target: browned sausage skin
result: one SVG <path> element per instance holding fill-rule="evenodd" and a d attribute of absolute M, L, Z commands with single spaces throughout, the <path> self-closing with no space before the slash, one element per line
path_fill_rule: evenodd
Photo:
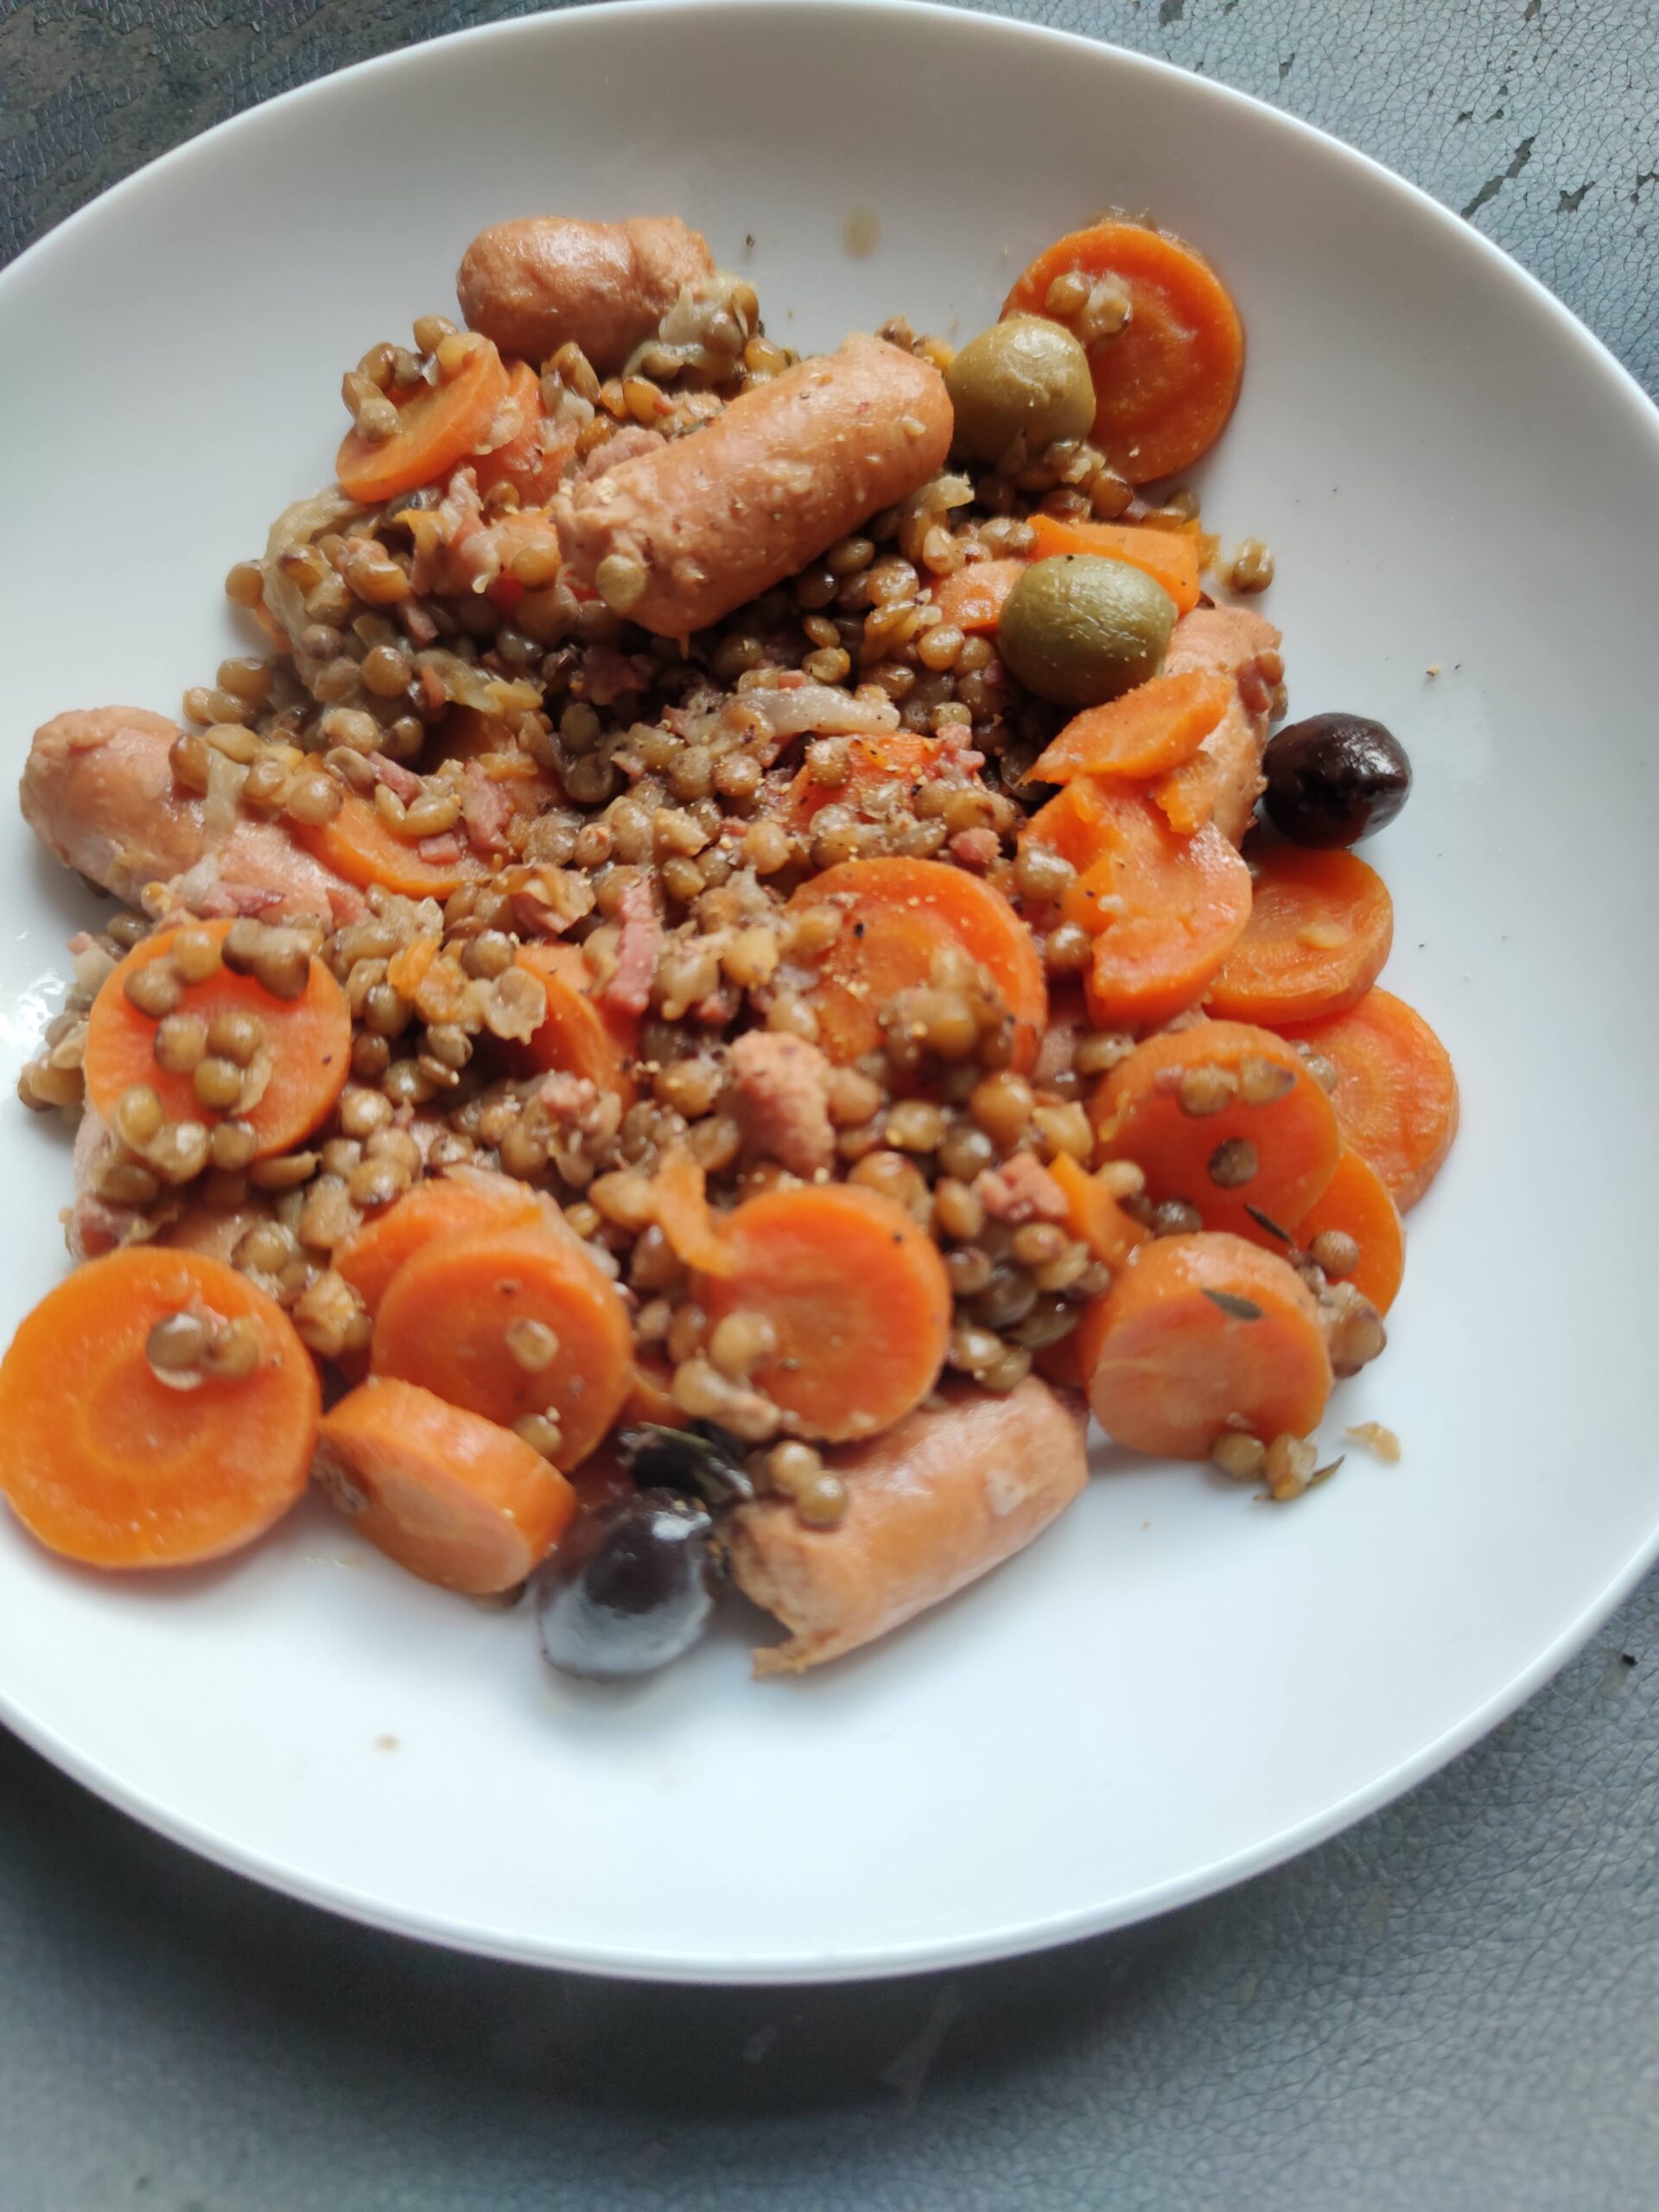
<path fill-rule="evenodd" d="M 578 345 L 601 377 L 619 372 L 635 346 L 649 337 L 683 287 L 712 275 L 715 263 L 706 240 L 677 217 L 642 217 L 615 223 L 588 222 L 572 218 L 541 217 L 505 222 L 481 232 L 466 250 L 457 276 L 457 298 L 468 326 L 493 340 L 503 353 L 523 358 L 538 367 L 567 341 Z"/>
<path fill-rule="evenodd" d="M 786 579 L 872 514 L 914 492 L 941 467 L 949 450 L 953 416 L 943 378 L 930 364 L 874 337 L 853 335 L 833 353 L 808 359 L 741 395 L 703 429 L 565 493 L 554 505 L 560 541 L 573 576 L 595 588 L 614 610 L 659 635 L 680 638 L 705 626 Z"/>
<path fill-rule="evenodd" d="M 798 1672 L 868 1643 L 967 1585 L 1027 1545 L 1081 1493 L 1087 1478 L 1083 1404 L 1029 1376 L 1004 1397 L 964 1384 L 946 1385 L 943 1403 L 921 1408 L 872 1440 L 828 1455 L 850 1495 L 847 1515 L 832 1530 L 804 1527 L 788 1500 L 767 1498 L 738 1509 L 733 1516 L 730 1541 L 733 1571 L 741 1589 L 791 1631 L 788 1642 L 754 1653 L 756 1675 Z"/>
<path fill-rule="evenodd" d="M 191 881 L 189 905 L 202 914 L 255 913 L 273 920 L 315 916 L 332 925 L 365 913 L 363 896 L 300 848 L 277 822 L 257 822 L 239 811 L 212 849 L 206 803 L 176 782 L 168 754 L 181 728 L 164 716 L 137 708 L 113 707 L 61 713 L 36 731 L 20 784 L 22 816 L 54 856 L 130 906 L 137 906 L 149 884 L 175 882 L 207 863 L 211 880 Z"/>

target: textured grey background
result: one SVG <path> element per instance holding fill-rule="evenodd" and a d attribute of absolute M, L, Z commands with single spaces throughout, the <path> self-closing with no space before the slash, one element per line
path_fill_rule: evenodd
<path fill-rule="evenodd" d="M 990 1969 L 843 1992 L 685 1992 L 596 1984 L 450 1958 L 330 1921 L 198 1864 L 105 1808 L 0 1733 L 0 2212 L 521 2212 L 545 2207 L 988 2212 L 1640 2212 L 1659 2204 L 1659 1590 L 1652 1581 L 1580 1660 L 1514 1721 L 1403 1803 L 1276 1874 L 1131 1934 Z M 1473 220 L 1554 288 L 1647 385 L 1659 388 L 1659 260 L 1648 229 L 1659 200 L 1659 22 L 1644 0 L 1032 0 L 1004 10 L 1119 40 L 1257 93 L 1375 153 Z M 93 5 L 0 5 L 0 259 L 136 166 L 226 115 L 344 63 L 525 7 L 368 0 Z"/>

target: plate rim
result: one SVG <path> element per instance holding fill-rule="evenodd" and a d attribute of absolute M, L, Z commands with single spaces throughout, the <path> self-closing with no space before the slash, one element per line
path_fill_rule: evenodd
<path fill-rule="evenodd" d="M 67 1743 L 0 1683 L 0 1721 L 54 1767 L 143 1827 L 230 1872 L 301 1902 L 391 1935 L 501 1961 L 632 1981 L 758 1986 L 838 1983 L 953 1970 L 1046 1949 L 1127 1927 L 1233 1887 L 1324 1843 L 1414 1788 L 1507 1719 L 1578 1654 L 1659 1560 L 1659 1518 L 1636 1552 L 1541 1652 L 1470 1713 L 1380 1775 L 1241 1851 L 1099 1905 L 995 1925 L 970 1936 L 755 1959 L 734 1953 L 716 1960 L 687 1950 L 641 1954 L 609 1946 L 535 1941 L 458 1917 L 392 1909 L 373 1895 L 281 1864 L 267 1854 L 175 1813 Z M 0 305 L 50 250 L 160 172 L 184 168 L 229 134 L 280 128 L 290 105 L 327 99 L 363 73 L 431 65 L 461 41 L 558 39 L 567 22 L 701 14 L 710 18 L 820 15 L 844 30 L 849 16 L 872 22 L 928 19 L 955 39 L 1057 46 L 1128 74 L 1198 86 L 1203 96 L 1246 109 L 1364 175 L 1373 187 L 1419 208 L 1438 228 L 1530 296 L 1594 371 L 1659 458 L 1659 406 L 1605 342 L 1541 280 L 1488 236 L 1386 163 L 1265 99 L 1161 58 L 1090 35 L 939 0 L 591 0 L 589 4 L 466 27 L 352 63 L 257 103 L 154 156 L 52 226 L 0 270 Z"/>

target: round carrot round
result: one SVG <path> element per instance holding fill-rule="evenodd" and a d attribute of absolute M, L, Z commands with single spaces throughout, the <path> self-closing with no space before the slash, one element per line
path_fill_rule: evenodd
<path fill-rule="evenodd" d="M 637 1090 L 627 1070 L 638 1042 L 639 1020 L 602 1003 L 594 994 L 592 970 L 581 947 L 543 940 L 519 947 L 516 963 L 543 983 L 547 997 L 547 1012 L 541 1024 L 518 1055 L 532 1068 L 568 1072 L 592 1081 L 601 1090 L 614 1093 L 626 1107 L 633 1104 Z"/>
<path fill-rule="evenodd" d="M 1358 1248 L 1358 1262 L 1344 1276 L 1382 1313 L 1387 1314 L 1400 1289 L 1405 1267 L 1405 1235 L 1399 1211 L 1388 1189 L 1377 1173 L 1351 1146 L 1344 1146 L 1327 1186 L 1298 1225 L 1295 1241 L 1306 1249 L 1325 1232 L 1338 1232 L 1351 1236 Z"/>
<path fill-rule="evenodd" d="M 515 1433 L 406 1382 L 391 1379 L 364 1383 L 340 1400 L 321 1421 L 314 1473 L 321 1489 L 369 1541 L 420 1579 L 467 1594 L 486 1596 L 515 1587 L 544 1559 L 576 1511 L 576 1494 L 562 1473 Z"/>
<path fill-rule="evenodd" d="M 1097 522 L 1062 519 L 1039 512 L 1031 518 L 1030 558 L 1039 559 L 1064 554 L 1085 554 L 1122 560 L 1143 570 L 1166 590 L 1181 615 L 1197 607 L 1200 595 L 1199 549 L 1196 532 Z"/>
<path fill-rule="evenodd" d="M 529 1225 L 545 1218 L 543 1203 L 528 1185 L 490 1171 L 461 1166 L 443 1174 L 426 1178 L 333 1250 L 332 1264 L 359 1295 L 371 1318 L 377 1314 L 386 1288 L 404 1262 L 435 1238 L 486 1228 Z"/>
<path fill-rule="evenodd" d="M 88 1565 L 142 1570 L 196 1564 L 238 1549 L 263 1535 L 304 1492 L 317 1428 L 321 1397 L 315 1366 L 282 1309 L 226 1263 L 187 1249 L 145 1245 L 124 1249 L 81 1267 L 25 1316 L 0 1367 L 0 1426 L 5 1435 L 0 1486 L 23 1525 L 51 1549 Z M 238 1380 L 201 1373 L 185 1388 L 164 1382 L 149 1357 L 150 1331 L 180 1313 L 250 1325 L 258 1363 Z"/>
<path fill-rule="evenodd" d="M 778 817 L 794 831 L 805 830 L 825 805 L 857 804 L 863 793 L 901 781 L 913 791 L 937 772 L 945 750 L 942 741 L 901 731 L 854 736 L 847 741 L 847 780 L 833 786 L 821 783 L 808 766 L 802 766 L 791 781 Z"/>
<path fill-rule="evenodd" d="M 1222 720 L 1236 692 L 1231 680 L 1213 671 L 1192 671 L 1154 677 L 1105 705 L 1084 710 L 1066 725 L 1027 773 L 1033 782 L 1065 784 L 1084 774 L 1144 780 L 1159 776 L 1187 760 Z"/>
<path fill-rule="evenodd" d="M 1267 1441 L 1283 1433 L 1303 1436 L 1318 1425 L 1332 1389 L 1332 1373 L 1318 1306 L 1288 1263 L 1230 1234 L 1200 1234 L 1164 1238 L 1141 1247 L 1107 1293 L 1088 1307 L 1078 1330 L 1079 1357 L 1093 1413 L 1110 1436 L 1128 1448 L 1163 1457 L 1203 1459 L 1219 1434 L 1239 1427 Z"/>
<path fill-rule="evenodd" d="M 627 1397 L 632 1377 L 633 1347 L 626 1309 L 616 1288 L 575 1237 L 538 1224 L 482 1230 L 435 1239 L 408 1257 L 381 1297 L 370 1357 L 372 1372 L 418 1383 L 440 1397 L 506 1427 L 531 1414 L 550 1414 L 562 1432 L 562 1464 L 573 1467 L 599 1443 Z"/>
<path fill-rule="evenodd" d="M 353 431 L 343 440 L 336 456 L 336 475 L 347 497 L 365 504 L 378 503 L 435 480 L 486 445 L 496 412 L 508 394 L 508 375 L 494 345 L 474 334 L 471 347 L 453 375 L 435 384 L 417 383 L 398 405 L 398 425 L 392 435 L 377 444 Z"/>
<path fill-rule="evenodd" d="M 254 1015 L 263 1026 L 265 1039 L 248 1068 L 253 1086 L 267 1077 L 255 1103 L 225 1110 L 246 1122 L 257 1137 L 256 1158 L 286 1151 L 320 1127 L 332 1112 L 349 1074 L 352 1029 L 349 1005 L 340 987 L 322 960 L 312 958 L 305 990 L 296 1000 L 280 999 L 253 977 L 223 967 L 200 982 L 185 983 L 177 1010 L 211 1023 L 216 1015 L 232 1013 Z M 155 1058 L 159 1020 L 141 1012 L 126 995 L 127 981 L 149 963 L 168 958 L 179 930 L 157 931 L 127 954 L 100 987 L 89 1016 L 84 1065 L 87 1097 L 98 1114 L 111 1120 L 124 1091 L 141 1084 L 155 1090 L 168 1122 L 194 1121 L 211 1126 L 226 1116 L 200 1103 L 192 1074 L 168 1071 Z M 219 919 L 188 925 L 222 946 L 234 924 Z"/>
<path fill-rule="evenodd" d="M 1080 872 L 1061 902 L 1063 915 L 1097 938 L 1085 987 L 1090 1013 L 1100 1027 L 1152 1026 L 1166 1020 L 1198 1001 L 1246 926 L 1249 908 L 1249 874 L 1240 855 L 1211 823 L 1190 837 L 1179 837 L 1145 792 L 1080 777 L 1032 819 L 1026 835 L 1061 850 Z"/>
<path fill-rule="evenodd" d="M 1195 251 L 1175 239 L 1135 223 L 1111 220 L 1064 237 L 1031 264 L 1008 294 L 1002 313 L 1044 313 L 1055 279 L 1074 272 L 1092 281 L 1114 277 L 1127 294 L 1129 318 L 1114 337 L 1098 339 L 1088 350 L 1097 403 L 1091 442 L 1104 450 L 1116 472 L 1135 485 L 1185 471 L 1214 444 L 1231 416 L 1242 383 L 1245 335 L 1236 305 L 1211 269 Z"/>
<path fill-rule="evenodd" d="M 1263 850 L 1254 869 L 1251 911 L 1245 931 L 1214 980 L 1208 999 L 1211 1011 L 1224 1017 L 1271 1025 L 1313 1020 L 1351 1007 L 1370 988 L 1386 961 L 1392 944 L 1393 914 L 1390 895 L 1377 872 L 1350 852 L 1274 846 Z"/>
<path fill-rule="evenodd" d="M 537 372 L 525 361 L 514 361 L 507 372 L 506 402 L 518 410 L 520 427 L 508 441 L 476 458 L 473 465 L 480 493 L 503 483 L 513 486 L 524 507 L 541 506 L 560 488 L 565 460 L 575 450 L 575 429 L 549 440 Z"/>
<path fill-rule="evenodd" d="M 453 856 L 433 860 L 423 853 L 423 842 L 398 836 L 375 806 L 359 794 L 348 791 L 334 818 L 319 825 L 292 824 L 295 838 L 340 876 L 362 889 L 378 886 L 411 898 L 446 898 L 467 882 L 478 880 L 490 872 L 480 856 L 452 833 L 424 842 L 454 849 Z"/>
<path fill-rule="evenodd" d="M 1459 1094 L 1450 1056 L 1430 1026 L 1406 1003 L 1385 990 L 1375 988 L 1353 1007 L 1325 1020 L 1287 1029 L 1287 1037 L 1319 1054 L 1336 1068 L 1338 1077 L 1333 1100 L 1337 1118 L 1348 1141 L 1376 1172 L 1403 1212 L 1424 1196 L 1449 1154 L 1459 1122 Z"/>
<path fill-rule="evenodd" d="M 832 1443 L 874 1434 L 902 1418 L 931 1390 L 944 1363 L 953 1306 L 949 1281 L 937 1246 L 901 1207 L 878 1193 L 852 1185 L 782 1187 L 746 1200 L 726 1218 L 726 1241 L 734 1265 L 729 1275 L 697 1277 L 697 1301 L 714 1321 L 738 1310 L 763 1313 L 777 1334 L 777 1352 L 753 1374 L 753 1382 L 806 1433 Z"/>
<path fill-rule="evenodd" d="M 1300 1055 L 1277 1035 L 1247 1025 L 1212 1021 L 1146 1039 L 1103 1077 L 1090 1103 L 1103 1159 L 1128 1159 L 1143 1169 L 1154 1200 L 1180 1199 L 1196 1208 L 1206 1227 L 1249 1234 L 1253 1207 L 1287 1230 L 1294 1230 L 1329 1183 L 1342 1145 L 1336 1113 Z"/>
<path fill-rule="evenodd" d="M 833 1059 L 846 1063 L 880 1046 L 880 1012 L 899 992 L 928 984 L 943 931 L 988 973 L 1015 1026 L 1013 1065 L 1022 1072 L 1033 1064 L 1047 1013 L 1042 960 L 1031 933 L 1003 894 L 980 879 L 944 861 L 886 857 L 849 860 L 801 884 L 790 902 L 793 909 L 830 904 L 844 905 L 847 915 L 839 936 L 820 961 L 813 1002 L 819 1023 L 819 1043 Z"/>

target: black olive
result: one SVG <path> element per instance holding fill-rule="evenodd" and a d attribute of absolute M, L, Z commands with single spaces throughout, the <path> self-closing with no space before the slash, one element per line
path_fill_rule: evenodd
<path fill-rule="evenodd" d="M 687 1429 L 672 1429 L 653 1424 L 642 1424 L 620 1431 L 616 1439 L 618 1457 L 639 1485 L 687 1492 L 715 1509 L 753 1499 L 756 1490 L 745 1465 L 748 1446 L 712 1421 L 696 1421 Z"/>
<path fill-rule="evenodd" d="M 1385 726 L 1361 716 L 1327 712 L 1286 727 L 1269 741 L 1263 758 L 1266 812 L 1283 836 L 1301 846 L 1319 848 L 1349 847 L 1384 827 L 1399 815 L 1411 788 L 1411 768 L 1405 750 Z"/>
<path fill-rule="evenodd" d="M 652 1672 L 683 1655 L 702 1636 L 710 1617 L 719 1580 L 712 1516 L 703 1505 L 676 1491 L 647 1490 L 580 1516 L 531 1585 L 545 1657 L 558 1670 L 594 1680 L 621 1679 Z"/>

